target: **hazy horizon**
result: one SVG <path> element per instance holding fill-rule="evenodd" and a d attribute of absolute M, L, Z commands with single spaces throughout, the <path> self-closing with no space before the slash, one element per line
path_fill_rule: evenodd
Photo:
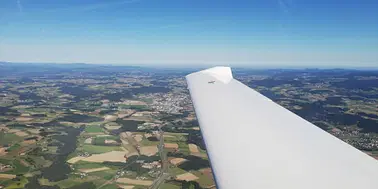
<path fill-rule="evenodd" d="M 65 63 L 43 62 L 15 62 L 1 61 L 0 59 L 0 63 L 17 64 L 29 64 L 46 65 L 44 64 L 51 65 L 67 65 L 65 66 L 74 65 L 78 65 L 99 66 L 130 67 L 153 68 L 179 69 L 205 69 L 217 66 L 227 66 L 233 69 L 253 69 L 257 70 L 282 69 L 322 69 L 326 70 L 329 69 L 364 70 L 378 70 L 378 66 L 373 66 L 369 67 L 367 66 L 363 67 L 351 66 L 336 67 L 330 66 L 326 67 L 326 66 L 320 67 L 322 66 L 312 66 L 302 67 L 298 66 L 280 65 L 275 66 L 275 65 L 264 66 L 254 65 L 250 66 L 246 65 L 240 65 L 218 64 L 211 65 L 191 64 L 120 64 L 98 63 L 87 63 L 73 62 Z"/>
<path fill-rule="evenodd" d="M 171 66 L 178 67 L 189 65 L 203 65 L 207 67 L 218 65 L 249 67 L 299 67 L 303 68 L 314 67 L 339 68 L 348 67 L 369 68 L 378 66 L 378 2 L 371 0 L 362 1 L 348 0 L 341 2 L 334 0 L 303 1 L 291 0 L 220 0 L 215 3 L 197 0 L 185 0 L 181 1 L 121 0 L 106 1 L 96 0 L 57 0 L 53 2 L 46 0 L 27 1 L 23 0 L 2 0 L 0 4 L 0 61 L 19 62 L 44 62 L 59 63 L 82 62 L 96 64 Z"/>

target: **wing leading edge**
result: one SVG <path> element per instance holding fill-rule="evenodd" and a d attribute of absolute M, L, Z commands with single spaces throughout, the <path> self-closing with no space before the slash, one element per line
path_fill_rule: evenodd
<path fill-rule="evenodd" d="M 186 75 L 188 86 L 206 146 L 218 188 L 229 189 L 332 189 L 378 189 L 378 163 L 374 159 L 317 127 L 233 78 L 230 67 L 216 67 Z"/>

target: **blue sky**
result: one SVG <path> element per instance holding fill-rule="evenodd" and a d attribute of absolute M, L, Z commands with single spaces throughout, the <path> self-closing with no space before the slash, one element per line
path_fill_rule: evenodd
<path fill-rule="evenodd" d="M 256 67 L 378 67 L 378 0 L 318 0 L 314 1 L 302 0 L 159 0 L 49 0 L 0 0 L 0 61 L 27 62 L 45 62 L 68 63 L 76 62 L 114 64 L 187 66 L 194 65 L 223 65 Z"/>

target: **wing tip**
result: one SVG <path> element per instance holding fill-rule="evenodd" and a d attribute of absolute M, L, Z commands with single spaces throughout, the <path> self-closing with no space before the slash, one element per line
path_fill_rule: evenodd
<path fill-rule="evenodd" d="M 226 66 L 218 66 L 214 67 L 200 71 L 192 73 L 186 76 L 188 78 L 195 75 L 202 74 L 206 74 L 210 75 L 216 79 L 224 83 L 226 83 L 230 82 L 233 78 L 233 76 L 231 68 Z"/>

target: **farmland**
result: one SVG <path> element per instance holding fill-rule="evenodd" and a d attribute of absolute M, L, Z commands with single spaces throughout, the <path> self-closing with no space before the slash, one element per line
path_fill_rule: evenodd
<path fill-rule="evenodd" d="M 200 128 L 195 115 L 184 77 L 187 72 L 180 70 L 163 71 L 138 68 L 86 65 L 38 65 L 32 66 L 0 63 L 0 148 L 0 166 L 5 167 L 1 171 L 0 186 L 7 188 L 22 188 L 31 189 L 47 187 L 64 188 L 111 188 L 124 187 L 145 188 L 152 182 L 164 180 L 159 188 L 181 188 L 189 186 L 204 188 L 214 186 L 214 181 Z M 254 88 L 274 101 L 344 141 L 378 159 L 377 111 L 378 93 L 375 71 L 370 72 L 347 70 L 280 70 L 255 72 L 241 69 L 234 74 L 242 82 Z"/>

